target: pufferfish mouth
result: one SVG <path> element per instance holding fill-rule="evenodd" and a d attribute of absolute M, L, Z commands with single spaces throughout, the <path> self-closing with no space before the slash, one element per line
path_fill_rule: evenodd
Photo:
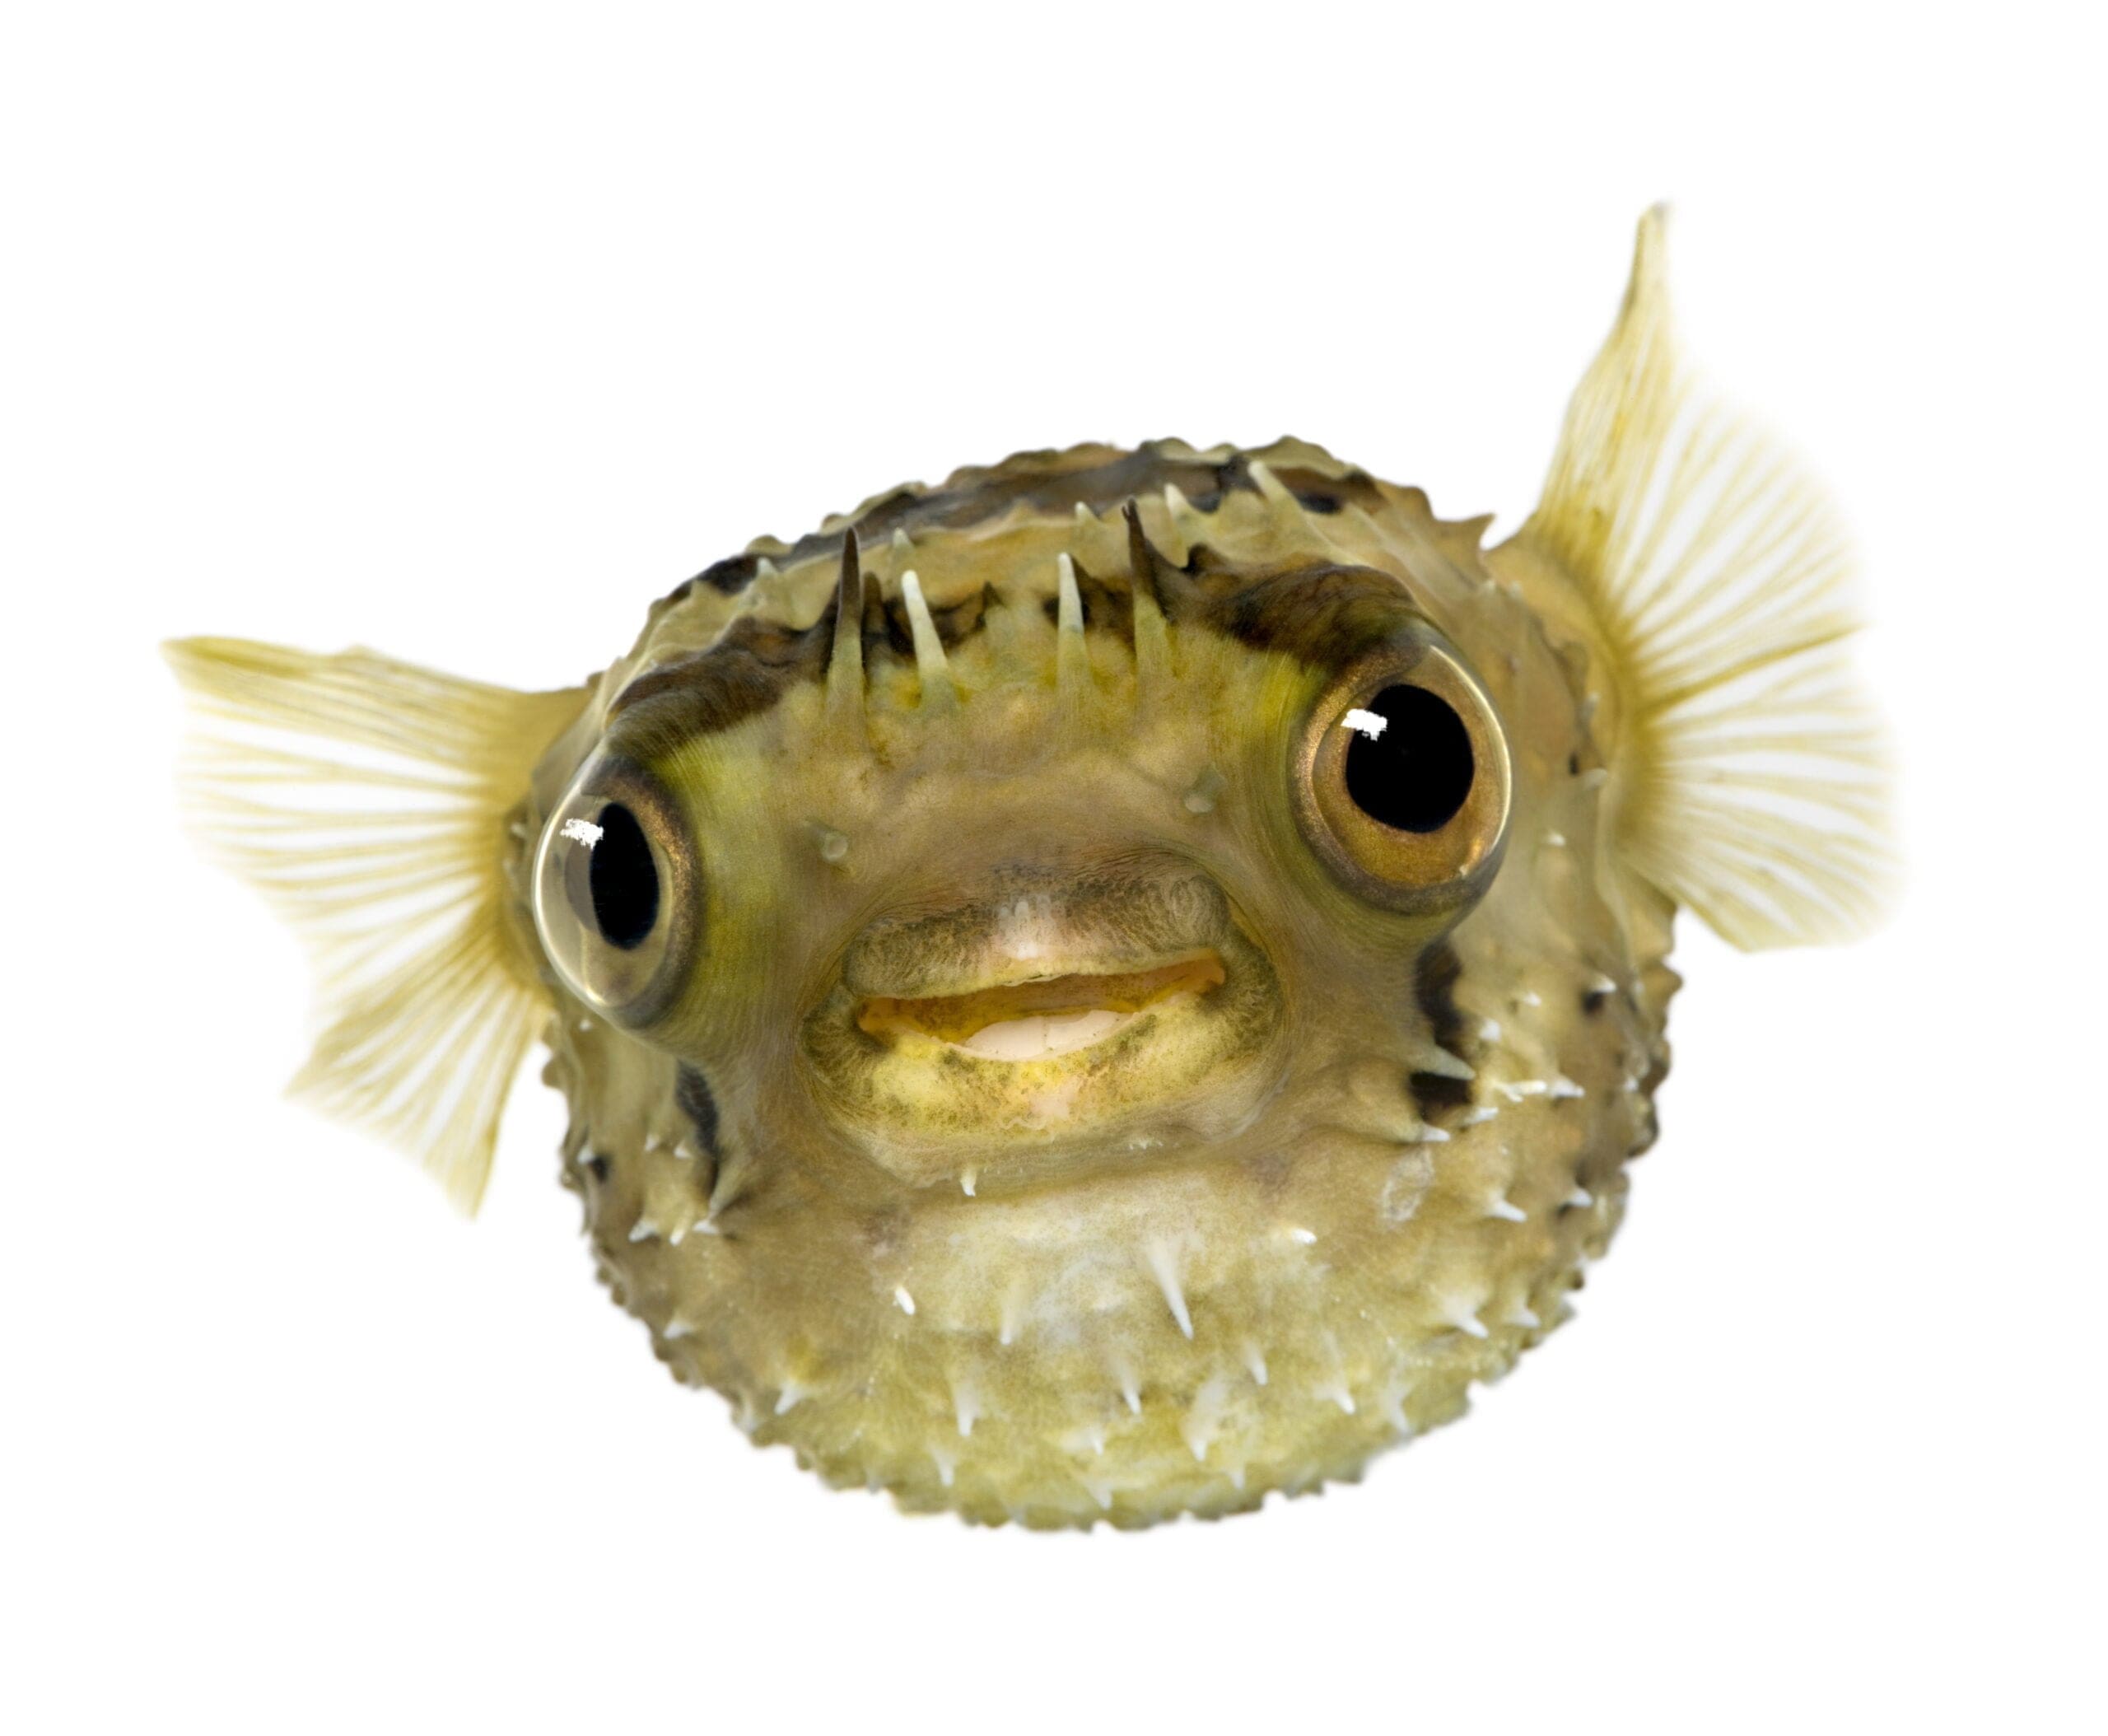
<path fill-rule="evenodd" d="M 1269 958 L 1213 878 L 1179 863 L 1135 862 L 1059 875 L 1046 868 L 998 872 L 966 898 L 905 909 L 873 922 L 846 949 L 836 983 L 800 1021 L 800 1063 L 816 1104 L 879 1166 L 917 1185 L 955 1178 L 964 1188 L 1035 1182 L 1210 1145 L 1254 1111 L 1267 1090 L 1284 1015 L 1279 983 Z"/>
<path fill-rule="evenodd" d="M 1084 1050 L 1111 1038 L 1145 1012 L 1186 998 L 1199 998 L 1221 987 L 1228 975 L 1222 958 L 1211 946 L 1150 968 L 1117 972 L 1028 975 L 960 993 L 916 996 L 873 996 L 864 998 L 856 1014 L 858 1028 L 882 1041 L 920 1034 L 994 1061 L 1022 1063 Z"/>

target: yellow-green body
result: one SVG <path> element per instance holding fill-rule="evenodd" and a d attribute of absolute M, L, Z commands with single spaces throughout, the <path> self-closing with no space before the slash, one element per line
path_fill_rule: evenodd
<path fill-rule="evenodd" d="M 1248 485 L 1167 505 L 1163 481 L 1138 500 L 1150 542 L 1176 562 L 1197 546 L 1253 572 L 1339 564 L 1389 574 L 1481 673 L 1509 730 L 1518 775 L 1512 842 L 1494 889 L 1453 936 L 1455 982 L 1431 992 L 1415 933 L 1337 890 L 1298 838 L 1283 776 L 1289 736 L 1319 681 L 1299 658 L 1173 623 L 1164 703 L 1147 703 L 1129 632 L 1085 630 L 1089 679 L 1066 691 L 1056 675 L 1056 560 L 1125 582 L 1124 492 L 877 543 L 870 567 L 884 595 L 915 570 L 935 615 L 994 588 L 987 617 L 947 653 L 958 701 L 931 716 L 911 659 L 873 646 L 862 736 L 829 737 L 824 686 L 806 683 L 735 728 L 669 747 L 660 775 L 688 796 L 715 901 L 688 998 L 646 1042 L 557 992 L 549 1074 L 573 1104 L 565 1157 L 604 1275 L 679 1379 L 721 1389 L 757 1440 L 786 1442 L 831 1481 L 886 1486 L 907 1505 L 1047 1525 L 1229 1511 L 1356 1471 L 1376 1448 L 1446 1420 L 1560 1318 L 1583 1262 L 1603 1251 L 1623 1203 L 1625 1160 L 1649 1141 L 1667 996 L 1666 909 L 1635 903 L 1598 861 L 1607 758 L 1588 726 L 1587 660 L 1480 553 L 1476 526 L 1440 523 L 1417 492 L 1369 482 L 1308 446 L 1243 455 L 1309 477 L 1355 479 L 1328 513 Z M 1212 884 L 1247 961 L 1239 1009 L 1194 1017 L 1126 1075 L 1114 1043 L 1030 1066 L 969 1060 L 954 1069 L 805 1030 L 840 994 L 844 950 L 893 912 L 1002 889 L 1028 898 L 1121 870 Z M 781 567 L 733 597 L 698 583 L 666 604 L 535 780 L 547 803 L 567 786 L 612 699 L 655 661 L 713 642 L 737 613 L 803 630 L 827 619 L 840 561 L 832 551 Z M 1104 471 L 1126 492 L 1142 467 L 1090 448 L 1019 459 L 939 495 L 1031 479 L 1043 492 L 1089 494 Z M 676 1053 L 700 1067 L 716 1101 L 715 1161 L 679 1099 Z M 1241 457 L 1165 446 L 1145 455 L 1187 483 Z M 1083 948 L 1063 966 L 1117 965 Z"/>
<path fill-rule="evenodd" d="M 511 1071 L 536 1034 L 571 1111 L 562 1157 L 603 1277 L 679 1380 L 723 1392 L 741 1426 L 839 1484 L 887 1488 L 906 1506 L 1046 1527 L 1223 1514 L 1359 1472 L 1376 1450 L 1448 1420 L 1551 1328 L 1622 1213 L 1627 1160 L 1653 1141 L 1679 903 L 1746 945 L 1833 936 L 1864 922 L 1881 868 L 1878 755 L 1837 660 L 1836 560 L 1817 512 L 1763 446 L 1693 404 L 1667 348 L 1653 219 L 1623 320 L 1576 400 L 1544 502 L 1507 544 L 1310 446 L 1041 452 L 879 497 L 795 544 L 761 541 L 657 603 L 634 650 L 581 691 L 512 696 L 354 655 L 333 660 L 211 641 L 174 648 L 184 677 L 235 724 L 308 730 L 439 768 L 417 819 L 386 824 L 259 801 L 258 781 L 296 790 L 315 767 L 231 748 L 197 775 L 217 838 L 322 945 L 333 1015 L 307 1083 L 417 1150 L 473 1202 Z M 1406 680 L 1442 688 L 1473 743 L 1469 800 L 1435 827 L 1385 829 L 1348 810 L 1340 766 L 1368 693 Z M 643 814 L 651 907 L 618 937 L 593 866 L 615 810 Z M 392 950 L 372 942 L 374 901 L 401 908 Z"/>

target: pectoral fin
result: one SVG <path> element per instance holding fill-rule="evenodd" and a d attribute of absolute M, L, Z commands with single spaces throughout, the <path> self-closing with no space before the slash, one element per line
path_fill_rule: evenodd
<path fill-rule="evenodd" d="M 1611 761 L 1613 846 L 1625 866 L 1744 949 L 1849 939 L 1875 923 L 1892 875 L 1882 734 L 1849 667 L 1845 643 L 1858 625 L 1848 597 L 1849 552 L 1828 502 L 1775 443 L 1701 392 L 1677 354 L 1663 268 L 1663 216 L 1658 208 L 1641 221 L 1630 283 L 1615 329 L 1574 396 L 1541 503 L 1512 544 L 1559 569 L 1589 617 L 1589 637 L 1618 692 Z"/>
<path fill-rule="evenodd" d="M 415 1155 L 464 1210 L 473 1211 L 488 1177 L 500 1113 L 522 1057 L 548 1014 L 548 999 L 507 915 L 507 824 L 543 750 L 581 710 L 583 691 L 527 694 L 449 678 L 361 650 L 322 656 L 240 640 L 189 639 L 164 647 L 201 717 L 182 775 L 188 817 L 208 852 L 259 889 L 306 943 L 315 959 L 321 1034 L 293 1091 Z"/>

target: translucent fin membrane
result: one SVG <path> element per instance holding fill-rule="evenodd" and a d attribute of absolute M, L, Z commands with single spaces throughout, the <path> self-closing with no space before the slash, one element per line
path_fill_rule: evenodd
<path fill-rule="evenodd" d="M 1574 395 L 1541 504 L 1516 539 L 1560 565 L 1579 586 L 1597 619 L 1629 710 L 1617 749 L 1625 789 L 1616 843 L 1628 866 L 1745 950 L 1850 938 L 1877 922 L 1893 876 L 1883 736 L 1848 666 L 1844 642 L 1858 625 L 1847 596 L 1849 567 L 1845 540 L 1826 499 L 1769 439 L 1696 391 L 1674 348 L 1663 266 L 1663 212 L 1655 210 L 1641 223 L 1631 282 L 1615 330 Z"/>
<path fill-rule="evenodd" d="M 315 963 L 320 1036 L 292 1087 L 296 1094 L 413 1154 L 464 1210 L 474 1210 L 487 1179 L 499 1117 L 520 1062 L 548 1013 L 548 997 L 506 919 L 505 829 L 537 760 L 583 705 L 583 692 L 526 694 L 445 677 L 360 650 L 324 657 L 237 640 L 172 642 L 165 651 L 201 716 L 185 755 L 183 782 L 187 818 L 210 854 L 258 888 L 305 942 Z"/>

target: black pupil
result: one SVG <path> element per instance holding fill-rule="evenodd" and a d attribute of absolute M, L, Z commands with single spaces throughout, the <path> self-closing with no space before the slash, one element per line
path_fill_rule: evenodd
<path fill-rule="evenodd" d="M 1374 737 L 1356 726 L 1345 755 L 1345 781 L 1350 798 L 1369 817 L 1387 828 L 1415 833 L 1431 833 L 1443 828 L 1462 807 L 1471 790 L 1476 763 L 1467 728 L 1453 708 L 1434 693 L 1413 686 L 1397 685 L 1383 689 L 1359 708 L 1384 720 L 1385 727 Z"/>
<path fill-rule="evenodd" d="M 638 945 L 651 934 L 656 920 L 660 896 L 659 877 L 644 832 L 632 811 L 619 803 L 604 806 L 597 819 L 602 834 L 592 845 L 589 870 L 589 887 L 595 919 L 603 937 L 611 945 L 625 951 Z"/>

